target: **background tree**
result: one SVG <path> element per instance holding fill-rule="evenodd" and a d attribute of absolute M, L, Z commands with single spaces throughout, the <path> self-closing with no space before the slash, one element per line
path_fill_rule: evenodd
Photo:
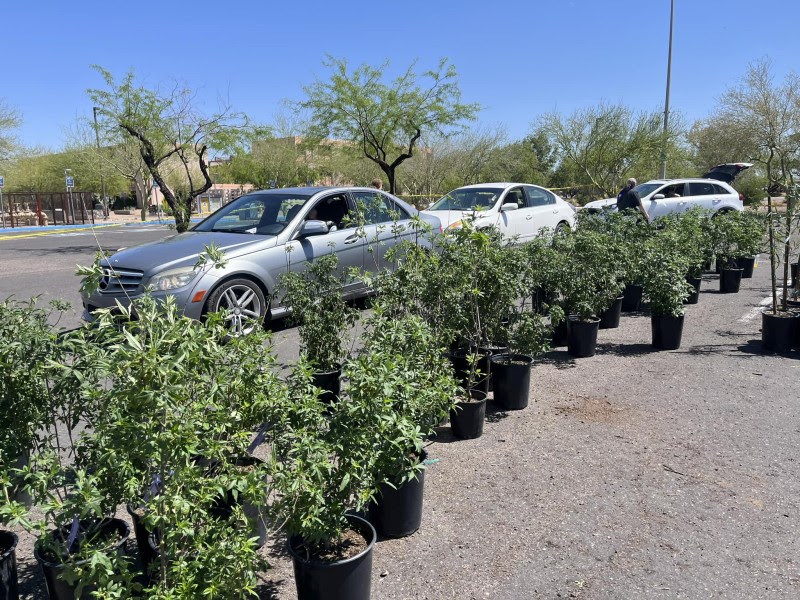
<path fill-rule="evenodd" d="M 538 121 L 534 134 L 544 134 L 556 152 L 559 161 L 573 164 L 582 181 L 572 182 L 591 184 L 606 197 L 615 195 L 626 178 L 633 176 L 642 179 L 657 175 L 663 141 L 663 117 L 661 113 L 636 113 L 631 109 L 622 105 L 599 104 L 593 107 L 578 110 L 565 118 L 554 112 L 543 115 Z M 671 121 L 668 136 L 668 162 L 685 153 L 680 144 L 683 127 L 682 120 L 676 114 Z"/>
<path fill-rule="evenodd" d="M 7 104 L 5 100 L 0 97 L 0 160 L 9 159 L 14 152 L 18 147 L 16 138 L 12 132 L 21 125 L 22 120 L 20 115 L 17 110 Z"/>
<path fill-rule="evenodd" d="M 388 64 L 376 67 L 365 64 L 350 72 L 346 61 L 329 57 L 325 64 L 332 72 L 329 81 L 317 81 L 304 89 L 307 98 L 298 105 L 309 112 L 312 136 L 319 138 L 333 138 L 351 142 L 361 149 L 366 157 L 377 164 L 386 176 L 392 193 L 396 192 L 396 171 L 400 164 L 414 155 L 415 148 L 423 134 L 436 134 L 445 135 L 461 128 L 465 121 L 474 119 L 479 105 L 461 103 L 456 70 L 445 58 L 440 61 L 437 68 L 419 75 L 414 71 L 415 63 L 394 81 L 388 84 L 383 81 Z M 429 81 L 425 86 L 418 84 L 421 78 Z"/>
<path fill-rule="evenodd" d="M 800 160 L 800 77 L 794 72 L 787 74 L 781 84 L 775 84 L 769 61 L 763 60 L 750 65 L 747 72 L 739 84 L 727 90 L 721 98 L 714 118 L 724 123 L 738 136 L 746 140 L 753 153 L 748 159 L 763 166 L 768 184 L 767 196 L 769 217 L 768 224 L 773 300 L 773 311 L 777 313 L 776 248 L 776 223 L 773 192 L 791 186 L 794 182 L 794 172 Z M 784 282 L 788 280 L 791 222 L 792 211 L 788 210 L 781 236 L 787 241 L 784 245 Z M 784 284 L 784 310 L 787 292 Z"/>
<path fill-rule="evenodd" d="M 206 117 L 195 105 L 194 93 L 186 88 L 175 87 L 167 92 L 149 89 L 136 83 L 133 71 L 129 72 L 121 82 L 116 81 L 110 72 L 96 66 L 106 85 L 106 89 L 90 89 L 87 94 L 98 108 L 99 123 L 106 135 L 117 133 L 120 141 L 133 140 L 148 173 L 158 185 L 175 218 L 176 228 L 180 233 L 188 229 L 194 197 L 208 190 L 214 184 L 208 171 L 209 149 L 231 152 L 241 144 L 246 121 L 243 116 L 232 112 L 226 107 Z"/>

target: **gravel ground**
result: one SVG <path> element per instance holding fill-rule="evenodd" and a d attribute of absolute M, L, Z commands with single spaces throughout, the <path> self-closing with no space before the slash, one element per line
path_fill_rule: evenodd
<path fill-rule="evenodd" d="M 768 295 L 768 272 L 762 265 L 737 295 L 716 294 L 717 276 L 705 276 L 700 304 L 688 307 L 681 350 L 653 353 L 647 313 L 624 314 L 620 329 L 600 331 L 597 357 L 573 360 L 563 351 L 552 352 L 534 367 L 529 408 L 507 414 L 490 406 L 483 438 L 457 442 L 445 426 L 427 450 L 435 461 L 426 475 L 425 510 L 421 530 L 406 539 L 380 541 L 374 550 L 372 587 L 374 599 L 689 598 L 800 598 L 800 547 L 797 543 L 800 466 L 795 454 L 800 436 L 800 351 L 786 357 L 761 354 L 759 302 Z M 269 556 L 274 568 L 265 575 L 264 598 L 296 598 L 291 567 L 279 539 Z M 26 598 L 44 598 L 28 537 L 24 535 L 18 555 Z M 297 335 L 292 329 L 276 333 L 276 341 Z"/>

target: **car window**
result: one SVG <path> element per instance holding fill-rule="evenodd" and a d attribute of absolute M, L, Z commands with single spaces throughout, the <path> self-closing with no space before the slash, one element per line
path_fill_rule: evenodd
<path fill-rule="evenodd" d="M 730 194 L 731 192 L 721 186 L 716 184 L 712 184 L 712 186 L 714 190 L 714 194 L 718 195 L 725 194 Z"/>
<path fill-rule="evenodd" d="M 678 184 L 673 184 L 663 187 L 658 193 L 663 194 L 665 198 L 669 198 L 682 197 L 684 194 L 684 183 Z"/>
<path fill-rule="evenodd" d="M 262 235 L 275 235 L 284 229 L 286 225 L 301 209 L 310 196 L 301 194 L 282 193 L 259 193 L 243 196 L 224 206 L 193 228 L 193 231 L 214 231 L 234 233 L 242 233 Z"/>
<path fill-rule="evenodd" d="M 524 208 L 526 205 L 525 197 L 522 188 L 513 188 L 508 190 L 503 200 L 503 205 L 510 204 L 515 204 L 519 208 Z"/>
<path fill-rule="evenodd" d="M 712 195 L 716 193 L 714 190 L 714 185 L 708 182 L 689 182 L 689 194 L 693 196 Z"/>
<path fill-rule="evenodd" d="M 644 198 L 654 191 L 660 187 L 660 183 L 645 183 L 637 185 L 634 189 L 640 194 L 640 198 Z"/>
<path fill-rule="evenodd" d="M 502 188 L 459 188 L 448 193 L 432 205 L 428 210 L 455 210 L 464 211 L 468 210 L 473 211 L 488 210 L 493 207 L 502 192 Z"/>
<path fill-rule="evenodd" d="M 354 225 L 351 212 L 345 194 L 334 194 L 323 198 L 314 204 L 306 216 L 307 219 L 312 219 L 321 220 L 339 229 L 349 227 Z"/>
<path fill-rule="evenodd" d="M 408 213 L 404 210 L 391 198 L 379 192 L 357 191 L 359 192 L 351 192 L 356 205 L 356 209 L 363 218 L 363 224 L 375 224 L 396 221 L 410 218 Z"/>
<path fill-rule="evenodd" d="M 556 204 L 556 199 L 553 194 L 546 190 L 532 186 L 526 186 L 525 191 L 527 195 L 527 207 L 536 207 Z"/>

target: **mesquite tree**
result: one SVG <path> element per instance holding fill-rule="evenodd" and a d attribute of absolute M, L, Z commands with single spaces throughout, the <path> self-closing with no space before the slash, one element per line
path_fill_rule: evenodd
<path fill-rule="evenodd" d="M 120 141 L 133 141 L 149 174 L 160 189 L 173 214 L 178 233 L 188 229 L 193 201 L 199 195 L 210 189 L 213 184 L 209 171 L 209 150 L 230 151 L 240 143 L 245 130 L 246 118 L 227 107 L 207 116 L 198 109 L 194 92 L 187 88 L 176 86 L 166 91 L 151 89 L 137 83 L 132 70 L 118 83 L 109 71 L 96 67 L 106 83 L 106 89 L 90 89 L 87 94 L 98 108 L 99 124 L 106 135 L 116 134 Z"/>
<path fill-rule="evenodd" d="M 312 135 L 321 138 L 328 137 L 347 141 L 360 148 L 366 157 L 376 163 L 386 175 L 391 193 L 396 192 L 396 168 L 414 155 L 415 148 L 423 134 L 446 134 L 459 129 L 465 121 L 474 119 L 479 108 L 477 104 L 464 104 L 460 102 L 460 92 L 455 67 L 445 59 L 440 60 L 437 68 L 419 75 L 414 71 L 415 63 L 391 83 L 383 82 L 388 63 L 375 67 L 365 64 L 349 72 L 347 61 L 329 57 L 325 64 L 332 72 L 329 81 L 317 81 L 304 89 L 307 99 L 298 104 L 301 109 L 309 111 Z M 428 86 L 418 83 L 421 78 L 429 80 Z"/>

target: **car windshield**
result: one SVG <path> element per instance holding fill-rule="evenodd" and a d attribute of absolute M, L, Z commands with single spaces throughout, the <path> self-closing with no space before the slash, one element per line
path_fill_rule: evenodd
<path fill-rule="evenodd" d="M 306 194 L 288 193 L 256 193 L 243 196 L 224 206 L 194 227 L 192 231 L 238 233 L 260 235 L 276 235 L 282 231 L 301 209 L 311 196 Z"/>
<path fill-rule="evenodd" d="M 640 198 L 643 198 L 651 193 L 655 190 L 663 185 L 663 183 L 644 183 L 639 185 L 634 188 L 639 194 Z"/>
<path fill-rule="evenodd" d="M 472 211 L 486 210 L 492 207 L 503 190 L 500 188 L 459 188 L 447 194 L 432 205 L 428 210 L 447 210 Z"/>

